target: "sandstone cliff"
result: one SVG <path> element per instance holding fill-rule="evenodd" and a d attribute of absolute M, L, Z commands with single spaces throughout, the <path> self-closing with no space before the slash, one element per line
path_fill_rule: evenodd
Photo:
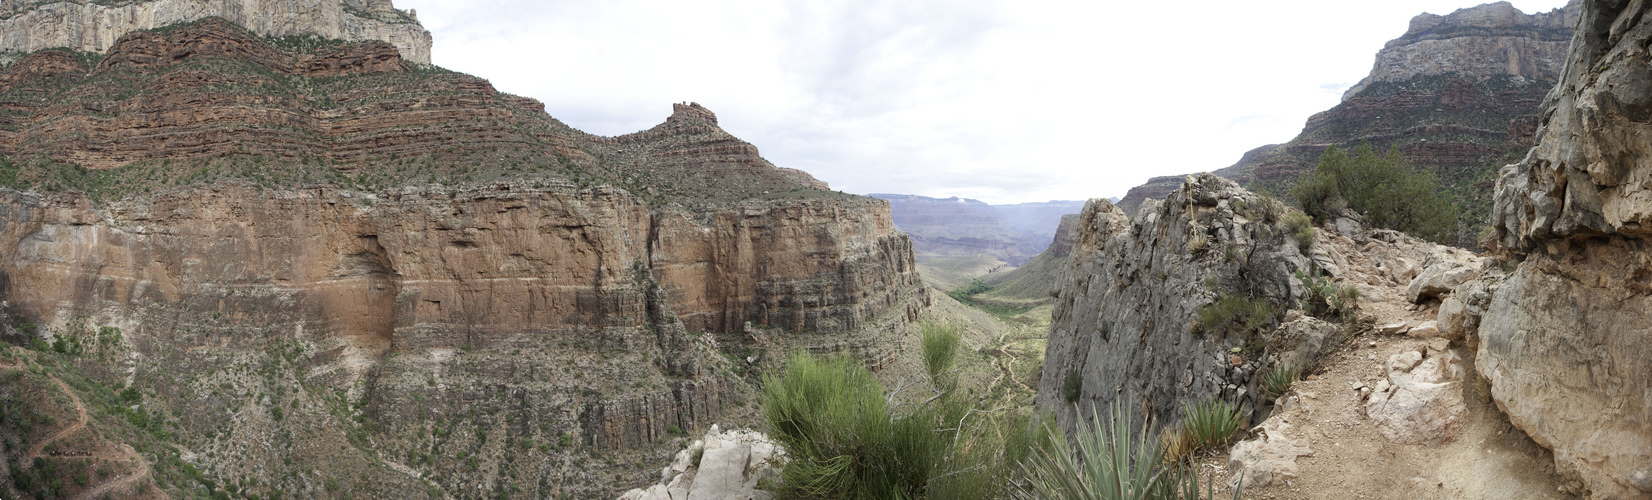
<path fill-rule="evenodd" d="M 1076 240 L 1057 281 L 1059 291 L 1037 396 L 1039 406 L 1054 410 L 1069 430 L 1079 418 L 1093 418 L 1092 409 L 1105 411 L 1114 403 L 1159 422 L 1172 422 L 1186 405 L 1219 397 L 1251 408 L 1259 405 L 1254 381 L 1284 352 L 1298 348 L 1260 340 L 1304 294 L 1298 273 L 1315 274 L 1334 266 L 1335 259 L 1318 246 L 1305 250 L 1281 228 L 1282 205 L 1244 191 L 1231 181 L 1205 174 L 1188 177 L 1183 186 L 1163 201 L 1148 201 L 1134 220 L 1106 200 L 1092 200 L 1079 217 Z M 1241 297 L 1270 305 L 1272 313 L 1257 319 L 1256 329 L 1201 331 L 1194 320 L 1200 309 L 1225 297 Z M 1078 380 L 1078 392 L 1062 394 L 1069 377 Z"/>
<path fill-rule="evenodd" d="M 104 52 L 129 32 L 154 29 L 211 17 L 223 18 L 263 36 L 275 37 L 306 36 L 353 41 L 377 40 L 391 44 L 408 60 L 422 64 L 431 64 L 432 35 L 419 24 L 415 11 L 394 9 L 391 0 L 305 0 L 283 1 L 229 0 L 124 0 L 115 2 L 78 0 L 8 0 L 0 9 L 0 51 L 26 54 L 48 48 L 67 48 L 89 52 Z"/>
<path fill-rule="evenodd" d="M 1493 275 L 1457 288 L 1462 303 L 1441 312 L 1478 318 L 1453 321 L 1471 329 L 1478 322 L 1480 374 L 1491 384 L 1493 397 L 1514 424 L 1554 452 L 1556 468 L 1583 481 L 1596 498 L 1648 498 L 1652 493 L 1652 356 L 1647 350 L 1652 294 L 1652 252 L 1647 251 L 1652 195 L 1645 182 L 1652 153 L 1643 137 L 1652 130 L 1652 78 L 1647 61 L 1652 29 L 1649 7 L 1639 2 L 1587 0 L 1559 84 L 1546 100 L 1537 145 L 1522 162 L 1504 167 L 1497 181 L 1495 223 L 1503 247 L 1518 265 L 1506 277 Z"/>
<path fill-rule="evenodd" d="M 347 492 L 400 496 L 479 490 L 505 496 L 606 497 L 655 475 L 634 463 L 591 458 L 671 454 L 670 439 L 712 423 L 751 419 L 749 343 L 761 336 L 787 349 L 850 350 L 883 357 L 859 332 L 911 320 L 928 304 L 907 237 L 896 230 L 886 202 L 830 192 L 803 172 L 777 168 L 717 125 L 714 113 L 694 103 L 679 104 L 661 126 L 626 136 L 597 138 L 551 119 L 536 101 L 498 93 L 483 79 L 402 62 L 397 49 L 376 41 L 282 48 L 219 18 L 171 29 L 126 34 L 100 58 L 52 49 L 31 54 L 0 73 L 0 154 L 0 294 L 8 311 L 52 339 L 79 339 L 118 327 L 115 362 L 85 359 L 78 364 L 105 384 L 131 386 L 183 451 L 163 452 L 156 465 L 189 463 L 217 482 L 260 485 L 247 491 L 334 495 L 331 481 Z"/>

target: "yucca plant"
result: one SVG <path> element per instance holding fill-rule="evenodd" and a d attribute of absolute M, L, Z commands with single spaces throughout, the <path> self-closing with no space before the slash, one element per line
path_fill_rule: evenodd
<path fill-rule="evenodd" d="M 1292 364 L 1282 363 L 1275 366 L 1263 379 L 1262 387 L 1266 399 L 1270 401 L 1276 400 L 1285 393 L 1300 376 L 1300 369 Z"/>
<path fill-rule="evenodd" d="M 1119 411 L 1116 405 L 1104 423 L 1101 415 L 1077 425 L 1076 448 L 1058 431 L 1049 428 L 1051 447 L 1036 451 L 1023 465 L 1024 482 L 1016 492 L 1016 498 L 1032 500 L 1197 500 L 1201 498 L 1196 469 L 1188 463 L 1165 464 L 1161 459 L 1159 444 L 1149 437 L 1154 435 L 1151 422 L 1137 432 L 1128 413 Z M 1214 481 L 1207 486 L 1205 498 L 1214 499 Z M 1235 490 L 1233 498 L 1238 499 L 1243 486 Z"/>
<path fill-rule="evenodd" d="M 1239 411 L 1233 404 L 1224 400 L 1216 399 L 1197 404 L 1184 409 L 1181 432 L 1189 442 L 1194 452 L 1211 449 L 1224 444 L 1232 438 L 1242 426 L 1244 420 Z"/>

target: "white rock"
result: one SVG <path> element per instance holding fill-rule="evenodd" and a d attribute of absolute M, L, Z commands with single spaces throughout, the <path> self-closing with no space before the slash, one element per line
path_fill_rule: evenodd
<path fill-rule="evenodd" d="M 1437 322 L 1432 320 L 1420 324 L 1406 332 L 1407 336 L 1415 338 L 1438 338 L 1444 335 L 1438 327 Z"/>
<path fill-rule="evenodd" d="M 1312 452 L 1306 439 L 1291 439 L 1287 436 L 1290 426 L 1281 419 L 1271 419 L 1262 425 L 1258 437 L 1237 444 L 1231 449 L 1228 467 L 1233 473 L 1229 486 L 1236 489 L 1241 482 L 1245 488 L 1259 488 L 1285 479 L 1298 477 L 1296 458 L 1300 456 L 1311 456 Z"/>

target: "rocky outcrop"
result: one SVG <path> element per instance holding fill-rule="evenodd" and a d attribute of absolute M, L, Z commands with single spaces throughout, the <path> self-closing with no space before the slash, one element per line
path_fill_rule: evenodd
<path fill-rule="evenodd" d="M 779 469 L 785 462 L 785 452 L 772 440 L 759 432 L 738 430 L 720 431 L 714 424 L 703 439 L 696 441 L 677 454 L 670 465 L 662 469 L 660 482 L 645 489 L 633 489 L 621 496 L 619 500 L 744 500 L 773 498 L 772 493 L 756 489 L 758 482 L 764 478 L 775 480 L 779 478 Z"/>
<path fill-rule="evenodd" d="M 1648 353 L 1646 325 L 1652 322 L 1652 252 L 1648 248 L 1652 192 L 1644 181 L 1651 173 L 1652 150 L 1641 137 L 1652 130 L 1652 77 L 1647 46 L 1652 39 L 1652 8 L 1637 2 L 1586 0 L 1561 82 L 1546 100 L 1538 144 L 1522 162 L 1504 167 L 1497 182 L 1495 220 L 1499 241 L 1517 265 L 1502 282 L 1471 282 L 1458 288 L 1462 292 L 1490 293 L 1489 301 L 1464 301 L 1465 317 L 1484 304 L 1479 320 L 1477 365 L 1500 408 L 1538 443 L 1553 450 L 1557 469 L 1582 481 L 1596 498 L 1645 498 L 1652 495 L 1652 399 L 1652 353 Z"/>
<path fill-rule="evenodd" d="M 1391 441 L 1404 444 L 1438 444 L 1455 438 L 1461 431 L 1468 417 L 1468 409 L 1463 396 L 1464 369 L 1446 339 L 1436 339 L 1425 349 L 1408 351 L 1390 356 L 1384 366 L 1388 375 L 1371 390 L 1363 410 L 1385 437 Z"/>
<path fill-rule="evenodd" d="M 1259 488 L 1297 478 L 1299 470 L 1296 461 L 1298 457 L 1314 455 L 1307 438 L 1290 438 L 1291 425 L 1282 419 L 1271 419 L 1254 430 L 1257 437 L 1236 444 L 1229 453 L 1228 469 L 1233 472 L 1228 487 L 1237 491 L 1242 488 Z"/>
<path fill-rule="evenodd" d="M 1151 178 L 1142 185 L 1131 188 L 1115 205 L 1128 214 L 1133 215 L 1144 201 L 1151 200 L 1161 200 L 1166 196 L 1180 188 L 1185 176 L 1162 176 Z"/>
<path fill-rule="evenodd" d="M 154 29 L 213 17 L 222 18 L 265 37 L 310 36 L 351 41 L 382 41 L 394 46 L 403 58 L 416 63 L 431 65 L 432 36 L 419 24 L 414 10 L 396 10 L 389 0 L 304 0 L 273 2 L 246 0 L 157 0 L 117 2 L 100 2 L 81 0 L 17 0 L 0 7 L 0 51 L 27 53 L 59 47 L 101 54 L 129 32 Z"/>
<path fill-rule="evenodd" d="M 1284 206 L 1245 191 L 1231 181 L 1203 174 L 1191 177 L 1163 202 L 1147 201 L 1133 220 L 1106 200 L 1092 200 L 1080 216 L 1076 242 L 1058 281 L 1059 288 L 1036 402 L 1042 407 L 1057 411 L 1058 419 L 1070 430 L 1078 418 L 1092 418 L 1092 409 L 1104 411 L 1117 403 L 1157 422 L 1173 422 L 1185 405 L 1217 398 L 1238 402 L 1243 408 L 1260 405 L 1254 381 L 1278 359 L 1275 350 L 1262 337 L 1304 293 L 1297 273 L 1315 274 L 1320 265 L 1311 255 L 1330 255 L 1315 246 L 1306 251 L 1281 228 Z M 1254 329 L 1228 327 L 1233 317 L 1214 314 L 1210 324 L 1199 325 L 1196 317 L 1202 309 L 1225 298 L 1269 305 L 1276 314 L 1255 319 Z M 1062 393 L 1069 376 L 1080 382 L 1077 393 Z"/>

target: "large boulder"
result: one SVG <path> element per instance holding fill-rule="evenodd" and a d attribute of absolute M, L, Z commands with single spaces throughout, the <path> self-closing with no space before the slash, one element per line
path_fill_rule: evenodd
<path fill-rule="evenodd" d="M 1422 265 L 1423 271 L 1413 279 L 1406 290 L 1406 298 L 1413 303 L 1421 303 L 1429 299 L 1436 298 L 1448 293 L 1457 286 L 1473 278 L 1479 273 L 1483 259 L 1461 249 L 1442 247 L 1429 255 Z"/>

